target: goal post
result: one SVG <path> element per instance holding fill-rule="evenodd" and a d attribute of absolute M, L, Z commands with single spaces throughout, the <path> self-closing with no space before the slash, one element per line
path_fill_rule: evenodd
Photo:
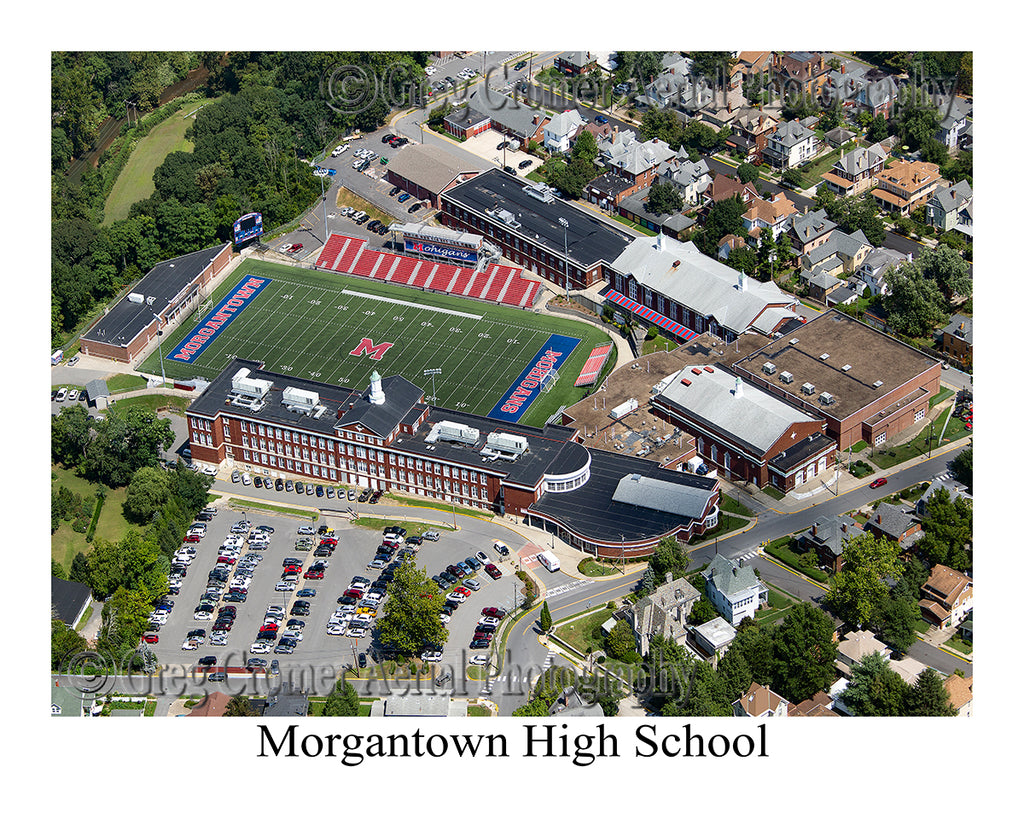
<path fill-rule="evenodd" d="M 540 386 L 541 392 L 547 393 L 551 391 L 556 385 L 559 378 L 559 373 L 557 369 L 552 369 L 542 376 Z"/>

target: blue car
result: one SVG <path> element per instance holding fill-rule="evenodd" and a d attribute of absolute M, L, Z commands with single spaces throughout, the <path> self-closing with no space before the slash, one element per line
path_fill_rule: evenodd
<path fill-rule="evenodd" d="M 304 588 L 296 591 L 296 597 L 301 598 L 308 598 L 316 596 L 316 588 Z"/>
<path fill-rule="evenodd" d="M 411 198 L 411 194 L 407 193 L 403 193 L 398 197 L 397 201 L 401 203 L 406 201 Z"/>
<path fill-rule="evenodd" d="M 598 115 L 594 117 L 597 124 L 604 124 L 608 122 L 608 118 L 602 115 Z"/>

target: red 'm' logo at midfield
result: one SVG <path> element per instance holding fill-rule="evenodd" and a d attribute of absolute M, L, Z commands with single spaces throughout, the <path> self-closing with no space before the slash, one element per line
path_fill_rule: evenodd
<path fill-rule="evenodd" d="M 380 360 L 385 352 L 393 346 L 393 343 L 387 342 L 383 342 L 374 346 L 373 340 L 364 337 L 356 348 L 348 353 L 353 356 L 360 356 L 367 353 L 374 360 Z"/>

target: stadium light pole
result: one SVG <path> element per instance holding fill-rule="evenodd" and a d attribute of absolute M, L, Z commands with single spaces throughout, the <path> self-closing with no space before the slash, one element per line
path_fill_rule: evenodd
<path fill-rule="evenodd" d="M 559 217 L 558 220 L 559 224 L 563 227 L 564 245 L 564 266 L 565 280 L 564 284 L 567 294 L 569 289 L 568 282 L 568 262 L 567 239 L 567 231 L 569 227 L 568 221 L 563 217 Z"/>
<path fill-rule="evenodd" d="M 162 336 L 163 332 L 160 326 L 162 319 L 158 314 L 154 312 L 153 315 L 158 321 L 158 327 L 157 331 L 158 341 L 158 348 L 161 366 L 162 385 L 165 389 L 166 386 L 166 379 L 164 369 L 164 362 L 162 354 Z"/>
<path fill-rule="evenodd" d="M 424 377 L 428 375 L 432 378 L 432 391 L 431 400 L 436 402 L 437 398 L 436 393 L 435 376 L 441 374 L 441 368 L 434 368 L 432 369 L 423 370 Z"/>

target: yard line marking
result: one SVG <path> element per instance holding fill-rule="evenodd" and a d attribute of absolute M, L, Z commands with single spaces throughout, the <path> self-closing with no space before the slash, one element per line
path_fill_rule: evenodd
<path fill-rule="evenodd" d="M 395 304 L 417 309 L 443 313 L 478 320 L 482 319 L 483 315 L 469 313 L 443 308 L 380 296 L 359 291 L 344 289 L 341 292 L 346 294 L 368 299 Z"/>

